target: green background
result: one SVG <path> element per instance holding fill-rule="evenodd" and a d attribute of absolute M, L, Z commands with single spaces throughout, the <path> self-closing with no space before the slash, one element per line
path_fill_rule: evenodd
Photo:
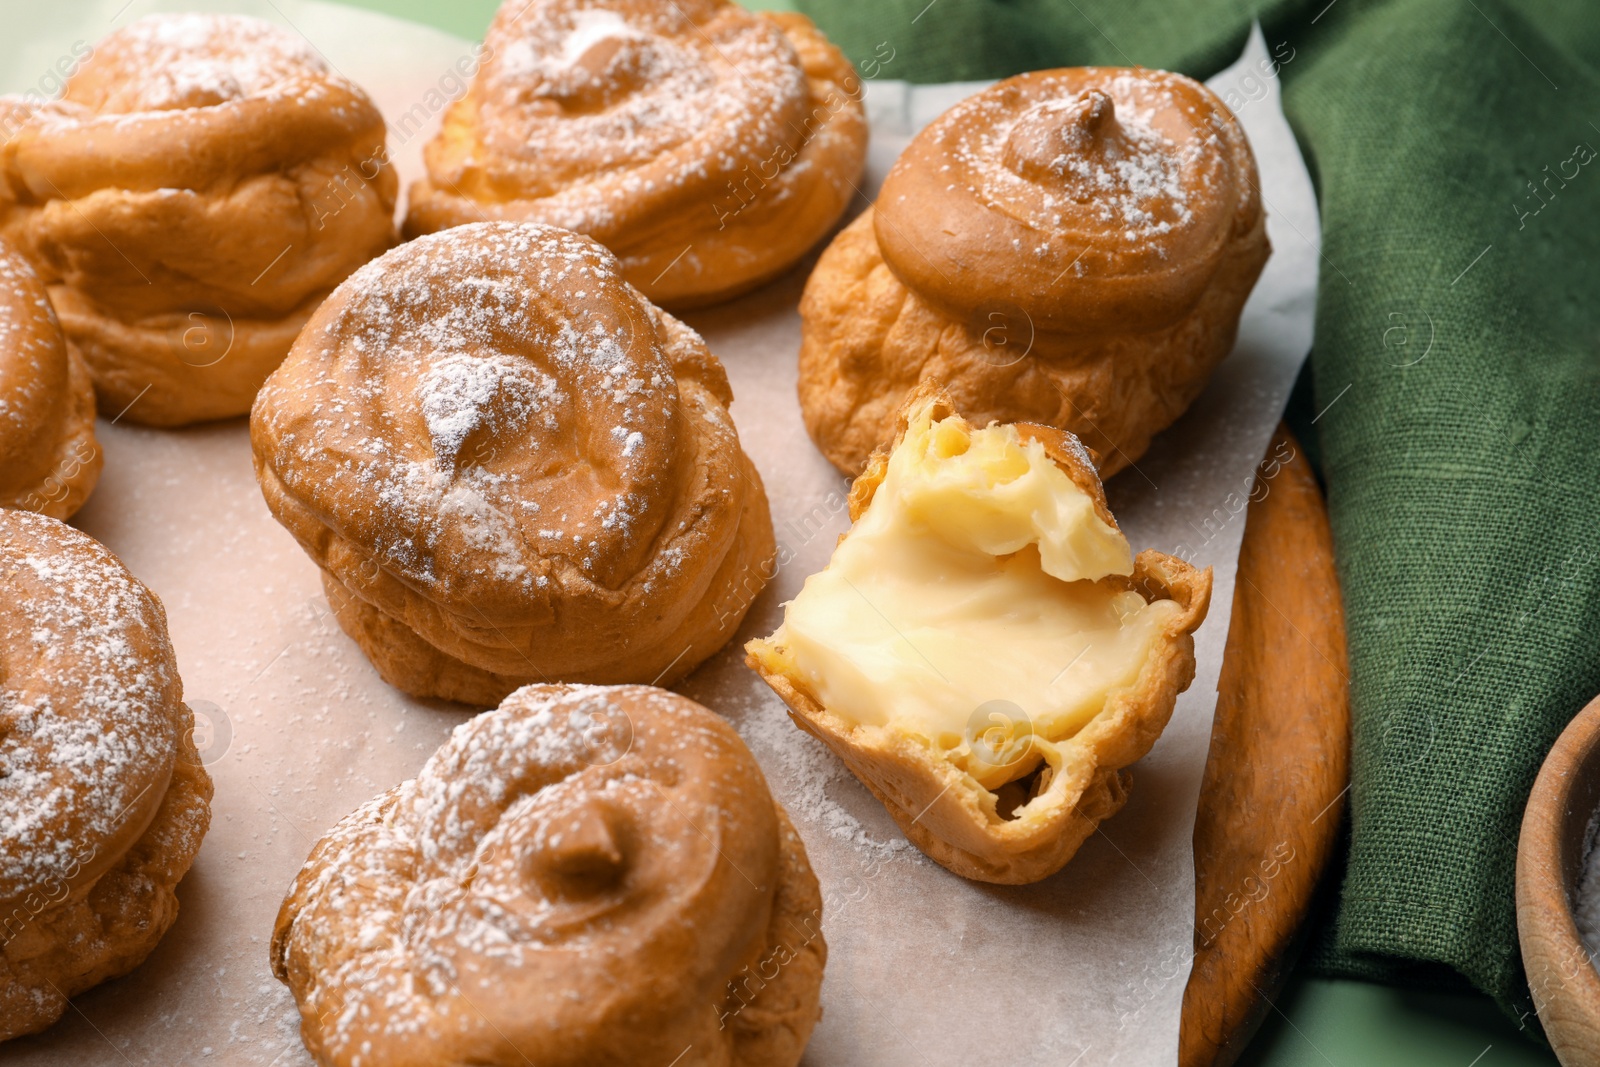
<path fill-rule="evenodd" d="M 1239 1063 L 1245 1067 L 1546 1067 L 1557 1062 L 1548 1051 L 1530 1043 L 1488 998 L 1474 995 L 1418 992 L 1349 981 L 1315 979 L 1297 973 L 1271 1007 L 1259 1035 Z M 499 3 L 495 0 L 346 0 L 342 2 L 431 25 L 468 39 L 479 39 Z M 759 9 L 789 8 L 785 0 L 745 0 L 746 6 Z"/>

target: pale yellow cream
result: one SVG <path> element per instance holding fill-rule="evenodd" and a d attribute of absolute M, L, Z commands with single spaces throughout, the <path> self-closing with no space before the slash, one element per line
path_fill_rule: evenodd
<path fill-rule="evenodd" d="M 1125 537 L 1096 514 L 1092 499 L 1051 460 L 1039 442 L 1024 441 L 1012 425 L 971 430 L 955 417 L 937 423 L 915 422 L 890 457 L 886 478 L 825 569 L 807 580 L 770 643 L 786 650 L 791 666 L 822 705 L 852 723 L 888 726 L 920 736 L 991 789 L 1028 773 L 1040 762 L 1035 741 L 1058 742 L 1073 735 L 1103 707 L 1109 691 L 1133 684 L 1162 626 L 1181 610 L 1177 605 L 1096 584 L 1101 577 L 1132 574 L 1133 557 Z"/>

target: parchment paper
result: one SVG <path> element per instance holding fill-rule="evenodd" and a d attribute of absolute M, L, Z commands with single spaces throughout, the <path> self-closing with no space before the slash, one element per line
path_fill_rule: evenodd
<path fill-rule="evenodd" d="M 1229 613 L 1245 498 L 1310 338 L 1320 233 L 1311 186 L 1278 104 L 1275 66 L 1258 34 L 1239 64 L 1211 82 L 1238 111 L 1258 156 L 1274 254 L 1245 312 L 1238 346 L 1192 411 L 1110 486 L 1111 505 L 1135 546 L 1175 551 L 1216 570 L 1212 611 L 1197 640 L 1198 675 L 1155 749 L 1135 767 L 1132 799 L 1058 876 L 1025 888 L 968 883 L 928 861 L 904 842 L 883 810 L 825 749 L 789 724 L 780 703 L 742 663 L 742 641 L 770 631 L 805 577 L 822 566 L 845 525 L 845 485 L 808 442 L 796 406 L 797 301 L 810 264 L 736 304 L 688 316 L 729 368 L 741 437 L 767 483 L 784 565 L 732 644 L 679 687 L 736 722 L 801 831 L 825 893 L 824 929 L 831 951 L 824 988 L 825 1014 L 804 1061 L 810 1066 L 1172 1064 L 1193 934 L 1192 828 Z M 411 775 L 468 711 L 410 700 L 385 685 L 329 617 L 313 565 L 267 513 L 252 475 L 244 420 L 171 433 L 100 421 L 106 474 L 77 524 L 112 548 L 166 603 L 188 699 L 202 718 L 198 737 L 216 784 L 212 829 L 180 893 L 182 911 L 172 932 L 135 974 L 82 995 L 53 1030 L 0 1048 L 11 1064 L 306 1064 L 292 999 L 268 971 L 267 944 L 282 895 L 316 838 L 359 803 Z M 234 2 L 171 7 L 242 11 L 294 26 L 379 101 L 391 123 L 391 148 L 407 182 L 448 98 L 462 91 L 454 70 L 470 44 L 421 27 L 313 0 Z M 51 92 L 58 59 L 162 4 L 101 2 L 7 7 L 8 32 L 0 45 L 5 90 Z M 867 92 L 873 125 L 869 195 L 912 132 L 978 85 L 918 87 L 877 79 Z M 872 74 L 892 75 L 894 42 L 886 41 Z"/>

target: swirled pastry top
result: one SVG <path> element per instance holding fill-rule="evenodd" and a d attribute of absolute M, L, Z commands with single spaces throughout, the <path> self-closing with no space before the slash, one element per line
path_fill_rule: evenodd
<path fill-rule="evenodd" d="M 335 72 L 299 35 L 258 19 L 228 15 L 151 15 L 111 34 L 96 45 L 93 55 L 69 81 L 62 100 L 41 107 L 12 147 L 10 169 L 36 199 L 83 197 L 103 187 L 181 195 L 182 191 L 307 159 L 361 135 L 383 132 L 383 118 L 368 96 Z"/>
<path fill-rule="evenodd" d="M 612 246 L 644 240 L 651 228 L 669 226 L 684 215 L 702 219 L 707 230 L 716 227 L 713 206 L 750 165 L 795 159 L 815 128 L 813 100 L 797 49 L 777 23 L 722 0 L 663 3 L 646 0 L 533 0 L 504 5 L 487 34 L 488 55 L 463 107 L 476 110 L 471 127 L 446 124 L 445 136 L 427 147 L 430 172 L 459 194 L 487 202 L 522 200 L 523 217 L 583 232 Z"/>
<path fill-rule="evenodd" d="M 37 892 L 51 897 L 63 887 L 97 879 L 145 831 L 168 787 L 178 747 L 181 690 L 161 604 L 106 548 L 64 523 L 27 512 L 0 509 L 0 577 L 7 592 L 0 604 L 0 906 Z"/>
<path fill-rule="evenodd" d="M 1071 68 L 1023 74 L 998 83 L 950 109 L 916 137 L 888 174 L 877 205 L 876 233 L 885 261 L 900 279 L 944 312 L 962 319 L 987 308 L 1020 309 L 1041 330 L 1076 332 L 1159 328 L 1185 313 L 1206 289 L 1231 238 L 1252 228 L 1261 211 L 1254 156 L 1236 119 L 1208 88 L 1182 75 L 1140 68 Z"/>
<path fill-rule="evenodd" d="M 532 224 L 485 223 L 455 228 L 409 242 L 365 266 L 339 287 L 308 324 L 289 357 L 259 393 L 251 424 L 265 483 L 274 478 L 283 492 L 384 570 L 463 614 L 526 619 L 580 589 L 629 585 L 645 592 L 670 590 L 681 580 L 697 528 L 695 491 L 711 500 L 727 492 L 739 474 L 737 464 L 712 456 L 697 477 L 690 439 L 707 420 L 732 434 L 724 409 L 730 396 L 723 370 L 690 330 L 659 312 L 620 278 L 614 256 L 585 236 Z M 666 341 L 682 334 L 696 343 L 676 346 L 688 362 L 674 365 Z M 720 399 L 721 407 L 682 387 L 691 378 Z"/>
<path fill-rule="evenodd" d="M 626 279 L 664 307 L 697 306 L 729 299 L 790 269 L 846 210 L 865 162 L 867 131 L 860 81 L 849 61 L 802 14 L 748 12 L 729 0 L 505 0 L 484 41 L 482 65 L 468 92 L 447 110 L 439 135 L 424 149 L 428 177 L 412 185 L 404 231 L 411 236 L 487 219 L 543 222 L 594 236 L 619 257 Z"/>
<path fill-rule="evenodd" d="M 718 1023 L 730 976 L 762 949 L 784 872 L 777 812 L 760 770 L 731 727 L 690 700 L 649 687 L 528 686 L 458 728 L 416 776 L 349 815 L 318 844 L 282 907 L 273 941 L 273 970 L 297 989 L 311 1051 L 328 1064 L 537 1063 L 671 1063 L 690 1044 L 700 1046 L 690 1062 L 725 1064 L 733 1030 Z"/>

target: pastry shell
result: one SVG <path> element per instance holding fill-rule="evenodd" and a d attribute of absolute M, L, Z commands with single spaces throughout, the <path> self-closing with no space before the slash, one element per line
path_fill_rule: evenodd
<path fill-rule="evenodd" d="M 1172 556 L 1149 550 L 1138 553 L 1131 577 L 1111 576 L 1100 581 L 1136 591 L 1149 600 L 1171 600 L 1183 609 L 1163 627 L 1133 685 L 1112 691 L 1103 707 L 1073 736 L 1039 745 L 1043 762 L 1023 780 L 1027 798 L 1014 809 L 923 739 L 892 727 L 856 724 L 829 710 L 811 693 L 786 648 L 765 638 L 747 643 L 747 664 L 783 699 L 795 724 L 825 743 L 886 807 L 903 832 L 921 851 L 954 873 L 976 880 L 1004 884 L 1028 884 L 1053 874 L 1068 862 L 1092 832 L 1125 804 L 1133 778 L 1126 768 L 1147 753 L 1169 721 L 1177 696 L 1194 680 L 1193 634 L 1207 615 L 1212 575 Z M 1056 464 L 1093 498 L 1099 517 L 1113 524 L 1098 476 L 1075 437 L 1055 429 L 1018 423 L 1023 438 L 1040 441 Z M 849 500 L 852 522 L 865 512 L 886 474 L 890 449 L 878 449 L 852 487 Z M 934 421 L 957 413 L 951 403 L 932 383 L 923 383 L 900 414 L 894 442 L 898 447 L 913 414 L 926 405 Z M 999 793 L 1015 792 L 1014 782 Z"/>
<path fill-rule="evenodd" d="M 1139 460 L 1157 434 L 1172 424 L 1198 399 L 1217 367 L 1234 348 L 1242 310 L 1270 254 L 1257 167 L 1242 126 L 1209 88 L 1181 75 L 1139 67 L 1041 70 L 1006 79 L 962 101 L 920 131 L 890 170 L 875 204 L 834 237 L 807 280 L 802 300 L 798 392 L 807 431 L 818 448 L 844 475 L 859 475 L 873 450 L 893 438 L 895 415 L 921 381 L 938 381 L 974 422 L 1037 423 L 1070 430 L 1095 452 L 1106 478 Z M 1125 123 L 1144 131 L 1129 142 Z"/>
<path fill-rule="evenodd" d="M 728 0 L 596 4 L 566 0 L 506 0 L 486 34 L 482 66 L 468 91 L 445 112 L 440 133 L 424 149 L 428 177 L 412 185 L 404 231 L 407 238 L 483 220 L 542 222 L 589 235 L 617 254 L 626 279 L 657 304 L 679 311 L 728 301 L 785 273 L 832 230 L 849 205 L 865 166 L 868 132 L 860 79 L 848 59 L 805 16 L 791 12 L 751 12 Z"/>

